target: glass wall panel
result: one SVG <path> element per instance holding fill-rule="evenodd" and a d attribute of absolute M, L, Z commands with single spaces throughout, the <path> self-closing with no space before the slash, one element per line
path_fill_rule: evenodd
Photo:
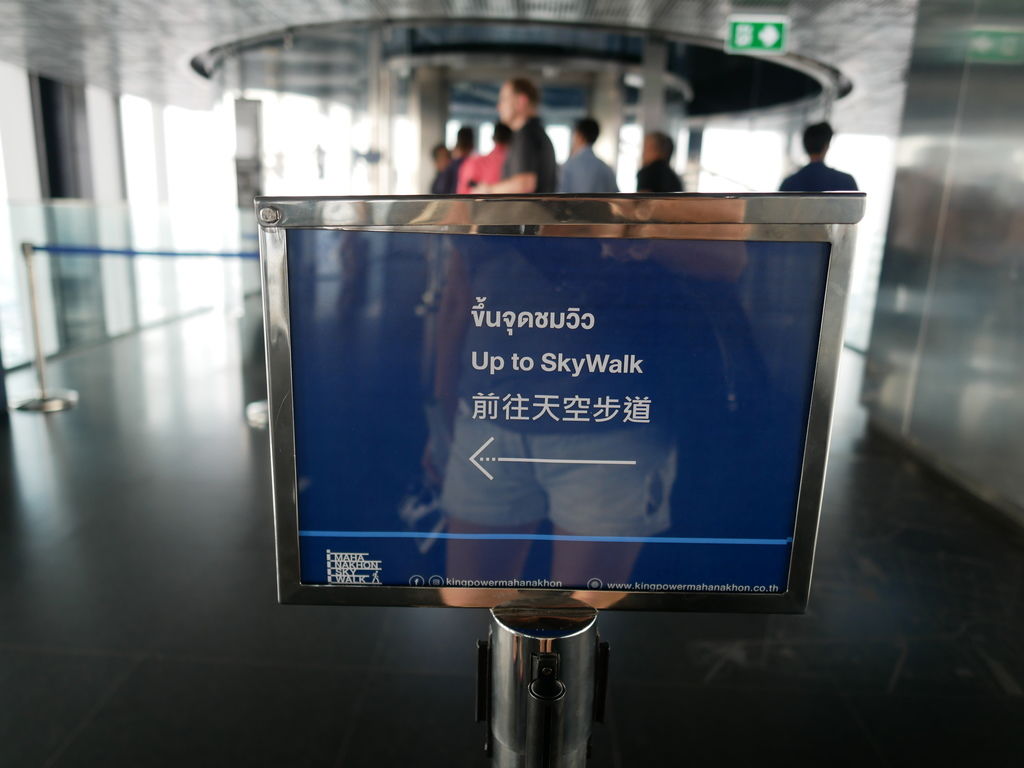
<path fill-rule="evenodd" d="M 848 300 L 845 341 L 848 346 L 864 351 L 868 346 L 877 293 L 895 173 L 895 140 L 886 136 L 861 134 L 838 134 L 828 154 L 828 164 L 853 174 L 861 190 L 867 193 L 865 215 L 859 225 Z"/>
<path fill-rule="evenodd" d="M 167 228 L 159 207 L 161 200 L 166 198 L 166 178 L 161 178 L 162 164 L 161 149 L 158 145 L 153 105 L 147 100 L 132 96 L 122 96 L 121 110 L 127 198 L 131 209 L 130 220 L 131 239 L 137 249 L 158 250 L 167 240 Z M 174 266 L 160 261 L 155 257 L 145 257 L 134 260 L 138 317 L 143 324 L 156 322 L 170 316 L 176 310 Z"/>
<path fill-rule="evenodd" d="M 2 139 L 0 135 L 0 200 L 5 204 L 0 206 L 0 349 L 3 353 L 3 365 L 10 366 L 28 360 L 28 351 L 25 347 L 19 302 L 19 291 L 17 286 L 19 277 L 11 228 L 10 212 L 6 204 L 8 196 Z"/>

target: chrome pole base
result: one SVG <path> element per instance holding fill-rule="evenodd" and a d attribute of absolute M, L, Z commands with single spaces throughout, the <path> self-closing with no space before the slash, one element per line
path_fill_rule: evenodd
<path fill-rule="evenodd" d="M 607 675 L 607 645 L 599 640 L 596 625 L 598 613 L 593 607 L 565 597 L 523 599 L 491 608 L 490 638 L 478 645 L 477 720 L 487 723 L 488 734 L 485 748 L 496 768 L 586 768 L 593 721 L 602 721 Z"/>
<path fill-rule="evenodd" d="M 30 397 L 15 401 L 11 407 L 18 410 L 35 412 L 50 413 L 65 411 L 74 407 L 78 402 L 79 397 L 78 392 L 71 390 L 56 390 L 47 392 L 44 396 L 40 394 Z"/>

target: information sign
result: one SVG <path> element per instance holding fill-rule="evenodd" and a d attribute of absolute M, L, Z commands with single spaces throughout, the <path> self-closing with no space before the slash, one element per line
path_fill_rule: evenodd
<path fill-rule="evenodd" d="M 755 16 L 733 15 L 728 18 L 728 32 L 725 44 L 725 51 L 732 53 L 755 54 L 783 54 L 787 51 L 790 21 L 786 16 Z"/>
<path fill-rule="evenodd" d="M 281 598 L 290 602 L 487 605 L 537 590 L 564 592 L 599 607 L 799 611 L 806 599 L 818 512 L 852 225 L 860 216 L 864 199 L 857 195 L 804 197 L 768 195 L 586 198 L 259 200 L 270 377 L 270 403 Z"/>

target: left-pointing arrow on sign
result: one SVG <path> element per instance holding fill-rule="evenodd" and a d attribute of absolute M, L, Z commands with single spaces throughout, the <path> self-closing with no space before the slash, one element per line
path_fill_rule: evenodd
<path fill-rule="evenodd" d="M 477 459 L 494 440 L 494 437 L 489 437 L 481 446 L 469 459 L 470 463 L 480 470 L 489 480 L 494 480 L 493 475 L 478 462 Z"/>
<path fill-rule="evenodd" d="M 491 481 L 495 477 L 483 466 L 483 462 L 528 463 L 553 464 L 615 465 L 624 466 L 636 465 L 636 460 L 609 460 L 587 459 L 563 459 L 541 458 L 511 457 L 487 457 L 481 456 L 496 438 L 490 436 L 473 455 L 469 457 L 469 462 L 483 473 Z"/>

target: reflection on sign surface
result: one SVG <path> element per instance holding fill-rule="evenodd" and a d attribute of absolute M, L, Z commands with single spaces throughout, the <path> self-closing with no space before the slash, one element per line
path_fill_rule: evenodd
<path fill-rule="evenodd" d="M 828 244 L 560 238 L 289 230 L 288 261 L 301 569 L 303 583 L 461 587 L 552 587 L 613 590 L 785 592 L 806 427 L 828 264 Z"/>

